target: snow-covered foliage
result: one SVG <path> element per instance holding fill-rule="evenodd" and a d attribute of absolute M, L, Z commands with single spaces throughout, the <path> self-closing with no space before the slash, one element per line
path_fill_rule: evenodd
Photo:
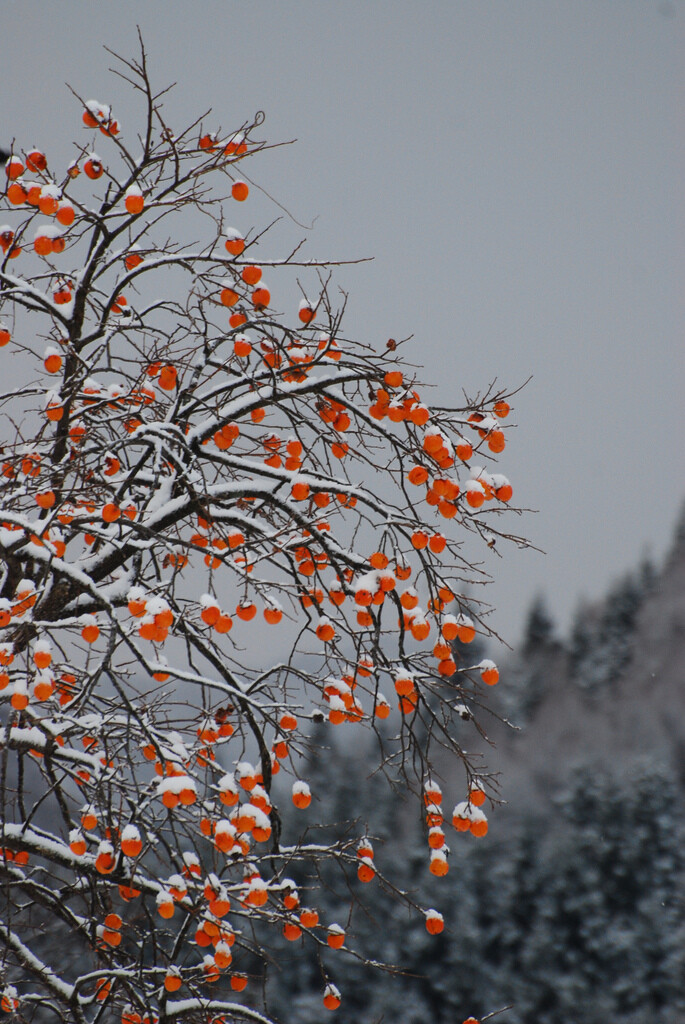
<path fill-rule="evenodd" d="M 378 765 L 416 794 L 414 813 L 435 834 L 443 820 L 436 794 L 422 792 L 436 747 L 452 754 L 467 797 L 474 767 L 456 738 L 452 722 L 478 712 L 498 674 L 493 663 L 456 656 L 452 645 L 489 632 L 481 605 L 467 605 L 463 592 L 480 573 L 461 554 L 462 537 L 500 537 L 513 489 L 505 476 L 468 464 L 474 454 L 492 470 L 504 444 L 509 395 L 493 389 L 461 407 L 432 409 L 394 339 L 380 348 L 345 338 L 327 284 L 332 262 L 265 257 L 266 234 L 250 220 L 250 187 L 241 166 L 259 162 L 261 116 L 228 133 L 196 123 L 181 131 L 171 127 L 149 83 L 144 53 L 122 69 L 145 100 L 149 116 L 138 137 L 124 133 L 110 104 L 86 100 L 79 114 L 85 139 L 64 171 L 40 151 L 13 146 L 1 208 L 0 342 L 23 377 L 3 395 L 0 627 L 0 699 L 5 714 L 1 883 L 11 913 L 0 927 L 6 973 L 27 1020 L 39 1005 L 64 1021 L 265 1020 L 252 980 L 283 930 L 321 952 L 323 1004 L 333 1011 L 346 996 L 336 988 L 337 922 L 305 915 L 285 880 L 298 866 L 335 862 L 350 879 L 349 901 L 363 884 L 389 885 L 352 828 L 320 841 L 315 830 L 322 797 L 301 772 L 312 723 L 376 733 Z M 304 824 L 286 844 L 272 782 L 279 771 L 290 776 L 289 795 Z M 397 891 L 420 925 L 437 930 L 441 912 Z M 468 804 L 455 826 L 478 837 L 488 829 L 485 813 Z M 449 871 L 446 849 L 429 847 L 424 862 L 437 877 Z M 70 937 L 59 957 L 41 942 L 47 932 Z M 306 300 L 293 290 L 291 267 L 309 275 Z"/>

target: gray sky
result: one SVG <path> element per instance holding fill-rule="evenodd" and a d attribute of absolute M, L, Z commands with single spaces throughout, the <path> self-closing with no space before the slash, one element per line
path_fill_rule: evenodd
<path fill-rule="evenodd" d="M 4 0 L 0 9 L 5 95 L 0 122 L 0 142 L 42 146 L 65 161 L 73 156 L 66 143 L 80 136 L 80 110 L 62 83 L 69 81 L 82 95 L 113 103 L 126 131 L 140 123 L 129 92 L 106 72 L 113 62 L 102 46 L 133 56 L 140 23 L 155 83 L 179 82 L 165 107 L 176 128 L 211 106 L 225 131 L 264 109 L 269 141 L 298 139 L 297 144 L 262 155 L 247 170 L 302 223 L 316 221 L 307 246 L 308 254 L 339 259 L 373 255 L 373 264 L 342 270 L 336 280 L 350 293 L 345 333 L 377 343 L 414 334 L 416 341 L 407 354 L 426 367 L 423 379 L 441 381 L 435 396 L 473 394 L 495 379 L 511 387 L 533 378 L 515 402 L 516 423 L 501 462 L 521 505 L 540 510 L 516 526 L 548 554 L 506 549 L 488 565 L 496 578 L 489 597 L 499 610 L 493 624 L 513 644 L 534 592 L 544 591 L 556 618 L 564 629 L 580 596 L 594 598 L 647 551 L 659 559 L 668 545 L 685 490 L 681 413 L 683 404 L 683 133 L 676 114 L 682 109 L 685 5 L 679 2 L 440 2 L 334 2 L 127 0 L 112 2 Z M 282 238 L 299 239 L 304 231 L 287 223 Z"/>

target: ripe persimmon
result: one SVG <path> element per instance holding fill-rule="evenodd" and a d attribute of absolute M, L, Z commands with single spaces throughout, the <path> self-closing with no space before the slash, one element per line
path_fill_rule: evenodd
<path fill-rule="evenodd" d="M 293 483 L 291 490 L 291 495 L 294 501 L 302 501 L 308 498 L 310 489 L 308 484 L 304 481 L 297 481 Z"/>
<path fill-rule="evenodd" d="M 125 198 L 125 205 L 126 209 L 130 214 L 135 215 L 139 214 L 143 211 L 144 205 L 144 198 L 141 189 L 136 185 L 130 185 L 126 191 Z"/>
<path fill-rule="evenodd" d="M 84 173 L 91 179 L 96 181 L 103 173 L 103 165 L 99 157 L 94 153 L 90 153 L 87 158 L 83 166 Z"/>
<path fill-rule="evenodd" d="M 413 676 L 409 673 L 398 676 L 395 680 L 394 684 L 396 692 L 399 696 L 406 696 L 414 691 L 414 683 Z"/>
<path fill-rule="evenodd" d="M 116 859 L 113 846 L 107 840 L 100 842 L 95 862 L 95 868 L 101 874 L 108 874 L 112 872 L 116 865 Z"/>
<path fill-rule="evenodd" d="M 232 256 L 240 256 L 245 248 L 245 240 L 239 231 L 234 228 L 228 228 L 226 232 L 225 248 Z"/>
<path fill-rule="evenodd" d="M 56 501 L 55 491 L 49 490 L 44 492 L 40 492 L 35 495 L 36 504 L 40 507 L 46 510 L 53 507 Z"/>
<path fill-rule="evenodd" d="M 481 677 L 486 684 L 491 686 L 496 684 L 499 679 L 499 672 L 494 662 L 488 659 L 486 659 L 480 663 L 480 671 Z"/>
<path fill-rule="evenodd" d="M 345 442 L 334 442 L 331 446 L 331 454 L 336 458 L 341 460 L 349 453 L 349 445 Z"/>
<path fill-rule="evenodd" d="M 265 308 L 270 304 L 271 296 L 269 289 L 263 283 L 255 288 L 252 293 L 251 297 L 253 305 L 257 310 L 261 310 Z"/>
<path fill-rule="evenodd" d="M 414 485 L 418 486 L 426 482 L 428 478 L 428 471 L 422 466 L 415 466 L 409 471 L 407 479 Z"/>
<path fill-rule="evenodd" d="M 445 836 L 440 826 L 432 826 L 429 830 L 428 844 L 431 849 L 440 849 L 445 843 Z"/>
<path fill-rule="evenodd" d="M 454 807 L 452 819 L 452 824 L 455 829 L 462 832 L 469 831 L 471 820 L 471 815 L 472 809 L 467 802 L 461 802 Z"/>
<path fill-rule="evenodd" d="M 444 920 L 442 915 L 438 911 L 431 909 L 425 912 L 425 923 L 427 931 L 433 935 L 441 933 L 444 929 Z"/>
<path fill-rule="evenodd" d="M 24 173 L 25 167 L 20 158 L 13 154 L 7 161 L 5 167 L 5 174 L 10 181 L 14 181 L 19 178 Z"/>
<path fill-rule="evenodd" d="M 376 704 L 374 710 L 374 716 L 382 720 L 388 718 L 390 714 L 390 707 L 385 697 L 379 693 L 376 699 Z"/>
<path fill-rule="evenodd" d="M 33 687 L 33 696 L 40 702 L 46 701 L 52 696 L 55 690 L 55 683 L 53 678 L 47 675 L 42 675 L 37 677 Z"/>
<path fill-rule="evenodd" d="M 249 188 L 246 182 L 239 180 L 234 182 L 231 189 L 231 193 L 234 199 L 241 202 L 247 199 L 249 192 Z"/>
<path fill-rule="evenodd" d="M 412 533 L 411 542 L 413 547 L 417 550 L 422 550 L 426 548 L 429 542 L 429 534 L 423 529 L 417 529 Z"/>
<path fill-rule="evenodd" d="M 70 832 L 69 839 L 69 847 L 72 853 L 78 856 L 82 856 L 86 852 L 87 844 L 84 836 L 79 830 L 75 829 Z"/>
<path fill-rule="evenodd" d="M 60 195 L 60 191 L 57 186 L 47 185 L 41 188 L 38 199 L 38 208 L 40 212 L 47 216 L 54 216 L 57 212 L 59 204 Z"/>
<path fill-rule="evenodd" d="M 429 548 L 434 553 L 440 553 L 445 549 L 446 543 L 446 539 L 444 535 L 440 534 L 433 534 L 429 540 Z"/>
<path fill-rule="evenodd" d="M 16 988 L 7 986 L 0 998 L 0 1009 L 6 1013 L 11 1013 L 19 1007 L 19 1000 L 16 994 Z"/>
<path fill-rule="evenodd" d="M 39 173 L 45 171 L 47 164 L 47 159 L 44 153 L 37 149 L 33 149 L 27 154 L 26 161 L 26 165 L 27 169 L 35 173 Z"/>
<path fill-rule="evenodd" d="M 88 621 L 82 626 L 81 635 L 85 642 L 89 643 L 94 643 L 98 638 L 100 633 L 100 629 L 95 621 Z"/>
<path fill-rule="evenodd" d="M 426 808 L 426 822 L 429 828 L 430 829 L 438 827 L 443 824 L 443 813 L 438 803 L 432 803 L 428 802 Z M 424 797 L 430 799 L 429 795 L 427 792 Z"/>
<path fill-rule="evenodd" d="M 122 852 L 126 857 L 135 858 L 141 853 L 143 844 L 142 839 L 138 830 L 135 825 L 128 825 L 123 830 L 121 836 L 121 848 Z"/>
<path fill-rule="evenodd" d="M 448 873 L 449 867 L 445 853 L 442 849 L 431 850 L 431 857 L 429 867 L 429 872 L 437 877 L 443 877 Z"/>
<path fill-rule="evenodd" d="M 478 807 L 482 806 L 486 799 L 486 794 L 480 783 L 474 780 L 469 789 L 469 802 Z"/>
<path fill-rule="evenodd" d="M 300 922 L 304 927 L 311 928 L 315 927 L 319 921 L 319 913 L 315 909 L 305 908 L 300 912 Z"/>
<path fill-rule="evenodd" d="M 495 453 L 499 453 L 503 451 L 505 447 L 505 439 L 503 431 L 499 430 L 492 430 L 488 437 L 487 443 L 490 450 Z"/>
<path fill-rule="evenodd" d="M 465 486 L 466 500 L 470 507 L 476 509 L 482 506 L 485 500 L 485 492 L 481 483 L 475 480 L 468 480 Z"/>
<path fill-rule="evenodd" d="M 307 300 L 302 300 L 298 310 L 298 317 L 303 324 L 308 324 L 315 318 L 315 310 Z"/>
<path fill-rule="evenodd" d="M 104 117 L 103 108 L 96 101 L 92 100 L 87 103 L 82 115 L 82 122 L 87 128 L 96 129 Z"/>
<path fill-rule="evenodd" d="M 339 990 L 333 984 L 328 984 L 324 992 L 323 1001 L 325 1008 L 332 1011 L 338 1009 L 341 1004 L 341 998 Z"/>
<path fill-rule="evenodd" d="M 307 783 L 299 780 L 293 783 L 292 792 L 292 803 L 299 809 L 306 809 L 311 803 L 312 799 L 310 789 Z"/>
<path fill-rule="evenodd" d="M 21 205 L 27 202 L 28 198 L 28 191 L 20 181 L 14 181 L 9 186 L 6 193 L 8 201 L 13 205 Z"/>
<path fill-rule="evenodd" d="M 177 369 L 172 365 L 162 366 L 160 371 L 158 381 L 160 388 L 169 391 L 173 390 L 177 384 Z"/>
<path fill-rule="evenodd" d="M 326 643 L 327 643 L 333 640 L 335 636 L 335 629 L 328 619 L 322 619 L 316 628 L 316 634 L 319 639 Z"/>
<path fill-rule="evenodd" d="M 61 200 L 58 204 L 55 216 L 57 221 L 64 226 L 69 226 L 74 222 L 75 216 L 75 210 L 71 203 L 67 200 Z"/>
<path fill-rule="evenodd" d="M 48 373 L 55 374 L 59 372 L 63 363 L 62 355 L 55 349 L 50 347 L 45 351 L 44 364 L 45 368 Z"/>
<path fill-rule="evenodd" d="M 58 423 L 65 414 L 65 407 L 55 398 L 51 398 L 45 411 L 46 417 L 53 423 Z"/>
<path fill-rule="evenodd" d="M 224 149 L 224 154 L 227 156 L 240 156 L 246 154 L 248 149 L 247 142 L 244 135 L 239 132 L 230 138 Z"/>
<path fill-rule="evenodd" d="M 167 992 L 172 993 L 179 990 L 182 984 L 182 977 L 173 969 L 166 974 L 164 981 L 164 987 Z"/>
<path fill-rule="evenodd" d="M 484 815 L 471 821 L 470 826 L 470 832 L 474 837 L 481 838 L 487 834 L 488 830 L 488 822 Z"/>
<path fill-rule="evenodd" d="M 105 978 L 101 978 L 96 981 L 96 999 L 102 1002 L 106 1001 L 109 996 L 111 989 L 111 981 Z"/>
<path fill-rule="evenodd" d="M 234 351 L 237 356 L 241 358 L 245 358 L 249 356 L 252 351 L 252 345 L 248 338 L 244 335 L 237 335 L 234 341 Z"/>
<path fill-rule="evenodd" d="M 171 919 L 174 915 L 174 900 L 170 893 L 162 891 L 158 894 L 156 902 L 158 913 L 163 919 Z"/>
<path fill-rule="evenodd" d="M 365 855 L 361 860 L 358 866 L 357 875 L 360 881 L 367 884 L 372 881 L 376 874 L 376 870 L 371 858 Z"/>
<path fill-rule="evenodd" d="M 411 407 L 409 415 L 411 422 L 418 426 L 424 426 L 430 418 L 430 413 L 427 407 L 420 404 L 418 404 Z"/>
<path fill-rule="evenodd" d="M 256 265 L 248 265 L 242 268 L 241 274 L 242 280 L 247 284 L 251 286 L 255 285 L 262 279 L 262 268 Z"/>
<path fill-rule="evenodd" d="M 15 686 L 15 691 L 12 696 L 10 702 L 13 708 L 20 711 L 25 710 L 28 706 L 29 702 L 29 698 L 26 692 L 16 688 L 16 683 Z"/>
<path fill-rule="evenodd" d="M 458 627 L 457 636 L 461 643 L 468 644 L 474 640 L 476 631 L 472 621 L 466 616 L 461 616 L 458 623 Z"/>

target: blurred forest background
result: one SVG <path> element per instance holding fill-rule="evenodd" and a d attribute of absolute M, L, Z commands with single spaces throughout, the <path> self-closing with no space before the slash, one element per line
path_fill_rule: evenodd
<path fill-rule="evenodd" d="M 570 636 L 559 638 L 542 598 L 533 603 L 519 650 L 501 666 L 501 682 L 492 694 L 494 709 L 518 728 L 514 730 L 493 717 L 485 727 L 495 746 L 487 755 L 488 770 L 500 774 L 502 806 L 488 810 L 491 830 L 484 840 L 449 830 L 450 872 L 443 880 L 429 875 L 426 839 L 377 775 L 359 789 L 359 767 L 366 750 L 337 744 L 334 729 L 319 737 L 328 749 L 318 756 L 309 777 L 318 796 L 317 820 L 362 820 L 379 839 L 375 861 L 426 907 L 435 906 L 445 915 L 445 933 L 433 938 L 378 886 L 364 886 L 349 929 L 369 955 L 403 967 L 405 974 L 375 977 L 355 960 L 331 963 L 336 982 L 345 992 L 346 1019 L 361 1023 L 449 1024 L 511 1005 L 497 1020 L 512 1024 L 681 1024 L 685 1017 L 685 945 L 683 796 L 685 783 L 685 512 L 666 560 L 658 567 L 646 561 L 615 584 L 599 604 L 579 607 Z M 281 1021 L 308 1024 L 320 1021 L 320 966 L 287 943 L 270 973 L 271 998 Z M 336 897 L 343 879 L 331 877 L 325 918 L 339 920 L 346 902 Z M 464 799 L 461 781 L 440 777 L 448 816 L 454 801 Z M 488 750 L 470 721 L 463 722 L 464 746 Z M 306 878 L 294 877 L 306 889 Z"/>

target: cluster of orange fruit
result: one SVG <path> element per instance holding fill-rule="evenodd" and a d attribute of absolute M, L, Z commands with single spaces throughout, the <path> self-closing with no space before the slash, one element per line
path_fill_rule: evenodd
<path fill-rule="evenodd" d="M 340 638 L 351 635 L 356 647 L 353 666 L 321 682 L 322 699 L 332 726 L 371 719 L 362 706 L 363 692 L 373 695 L 373 716 L 385 720 L 391 713 L 387 698 L 366 678 L 385 672 L 404 716 L 416 714 L 425 678 L 432 673 L 447 679 L 457 672 L 452 643 L 472 643 L 477 627 L 467 615 L 448 611 L 457 597 L 435 570 L 449 543 L 444 533 L 409 514 L 388 529 L 429 575 L 431 598 L 422 609 L 418 586 L 406 585 L 413 572 L 401 551 L 375 551 L 362 567 L 356 556 L 325 586 L 320 573 L 335 560 L 335 546 L 324 543 L 335 514 L 356 506 L 355 486 L 321 484 L 322 464 L 347 457 L 355 407 L 344 384 L 315 393 L 308 425 L 290 417 L 261 435 L 254 431 L 279 404 L 251 383 L 242 413 L 224 423 L 218 413 L 199 439 L 216 465 L 232 466 L 234 459 L 217 455 L 239 447 L 269 480 L 283 480 L 283 505 L 292 520 L 278 537 L 295 571 L 296 587 L 284 590 L 314 612 L 309 623 L 327 658 L 341 657 Z M 226 712 L 202 722 L 186 754 L 170 749 L 162 731 L 141 747 L 144 759 L 154 763 L 151 806 L 175 826 L 198 822 L 199 841 L 214 858 L 230 854 L 230 865 L 244 868 L 243 880 L 231 884 L 211 874 L 202 883 L 199 857 L 186 853 L 184 873 L 163 880 L 154 891 L 134 875 L 147 842 L 136 824 L 104 826 L 99 792 L 91 788 L 77 828 L 69 833 L 69 850 L 106 877 L 122 866 L 129 882 L 118 885 L 122 901 L 142 895 L 136 884 L 155 897 L 158 916 L 167 921 L 192 913 L 198 917 L 194 943 L 207 951 L 199 967 L 164 967 L 164 989 L 171 994 L 190 981 L 215 982 L 232 964 L 235 933 L 227 919 L 233 899 L 239 913 L 270 914 L 290 942 L 322 926 L 317 909 L 301 907 L 295 886 L 263 877 L 248 857 L 271 838 L 273 809 L 262 772 L 244 761 L 220 777 L 217 747 L 235 732 Z M 54 524 L 84 526 L 86 545 L 116 540 L 145 526 L 136 504 L 116 488 L 128 473 L 125 434 L 99 446 L 97 467 L 85 441 L 102 440 L 94 426 L 134 433 L 143 425 L 146 409 L 163 401 L 172 407 L 189 365 L 169 351 L 154 349 L 135 384 L 103 386 L 89 377 L 69 401 L 68 452 L 73 463 L 83 460 L 80 487 L 68 503 L 60 499 L 46 456 L 55 441 L 5 461 L 1 474 L 31 494 L 46 529 L 29 539 L 62 558 L 67 545 Z M 408 439 L 395 480 L 426 488 L 425 503 L 446 520 L 491 501 L 509 502 L 513 489 L 506 478 L 469 465 L 478 449 L 500 454 L 506 442 L 500 422 L 510 411 L 501 399 L 489 411 L 465 413 L 460 421 L 430 410 L 399 369 L 375 370 L 369 382 L 361 373 L 353 382 L 374 385 L 368 413 L 373 420 L 404 427 Z M 284 331 L 281 342 L 262 328 L 272 296 L 240 230 L 227 228 L 221 261 L 231 275 L 220 289 L 212 280 L 210 298 L 218 317 L 230 311 L 231 373 L 246 380 L 254 372 L 287 384 L 304 382 L 313 367 L 345 355 L 335 339 L 312 328 L 327 297 L 299 302 L 297 333 Z M 214 522 L 207 511 L 188 540 L 172 537 L 179 546 L 166 552 L 163 565 L 179 571 L 188 563 L 188 552 L 198 548 L 212 572 L 230 557 L 244 575 L 242 596 L 231 615 L 211 593 L 182 607 L 184 618 L 205 640 L 257 619 L 259 598 L 265 623 L 278 625 L 284 612 L 266 587 L 248 576 L 263 550 L 246 517 L 236 517 L 242 528 Z M 56 221 L 36 229 L 33 250 L 45 259 L 64 250 L 68 240 L 60 231 L 74 223 L 78 206 L 50 181 L 46 155 L 34 149 L 22 159 L 13 155 L 7 166 L 9 203 L 32 207 Z M 126 595 L 125 632 L 156 645 L 155 663 L 147 663 L 154 680 L 164 683 L 173 671 L 158 650 L 179 620 L 179 605 L 163 596 L 164 581 L 156 594 L 136 585 Z M 365 637 L 347 626 L 346 611 L 362 631 L 379 625 L 382 606 L 398 605 L 397 630 L 421 644 L 437 631 L 432 670 L 414 668 L 413 654 L 375 665 L 363 649 Z M 10 705 L 18 712 L 58 695 L 61 705 L 74 700 L 76 675 L 56 670 L 50 643 L 42 638 L 29 649 L 37 672 L 31 694 L 18 672 Z M 428 779 L 422 792 L 432 874 L 441 877 L 448 871 L 440 786 Z M 293 768 L 287 737 L 296 736 L 301 724 L 285 704 L 264 717 L 274 729 L 270 775 Z M 467 800 L 455 806 L 452 819 L 455 830 L 486 835 L 485 790 L 473 779 Z M 226 139 L 204 132 L 196 145 L 219 164 L 245 156 L 248 144 L 241 134 Z M 15 624 L 35 603 L 38 596 L 31 581 L 22 581 L 11 601 L 0 602 L 0 628 Z M 103 313 L 125 314 L 129 303 L 122 291 L 149 257 L 134 245 L 122 256 L 128 279 L 119 283 Z M 120 130 L 108 107 L 90 100 L 83 114 L 84 126 L 113 138 Z M 155 203 L 141 180 L 119 191 L 127 216 L 136 218 Z M 125 934 L 125 920 L 113 909 L 96 928 L 98 945 L 116 950 Z M 378 875 L 372 844 L 366 836 L 358 845 L 354 862 L 359 883 L 370 884 Z M 50 376 L 63 373 L 72 353 L 65 338 L 44 352 L 43 367 Z M 99 640 L 103 618 L 89 613 L 78 620 L 81 639 L 90 646 Z M 295 777 L 290 798 L 300 812 L 312 806 L 313 795 L 306 781 Z M 73 298 L 75 283 L 52 274 L 54 303 L 64 306 Z M 46 395 L 45 417 L 58 425 L 67 411 L 59 392 Z M 336 923 L 314 934 L 336 950 L 345 944 L 345 931 Z M 88 152 L 82 163 L 85 176 L 97 181 L 107 170 L 96 152 Z M 12 258 L 21 251 L 11 225 L 0 228 L 0 249 Z M 498 682 L 498 668 L 488 659 L 473 667 L 487 686 Z M 331 1011 L 341 1006 L 339 990 L 327 978 L 322 1002 Z M 301 439 L 309 428 L 326 447 L 320 462 Z M 446 925 L 438 910 L 424 911 L 428 933 L 440 934 Z M 232 180 L 231 197 L 242 203 L 250 193 L 245 181 Z M 97 737 L 83 734 L 83 743 L 97 772 Z M 122 1024 L 152 1020 L 129 1006 L 122 1012 Z M 11 645 L 0 645 L 0 666 L 10 667 L 14 655 Z M 97 1000 L 105 1000 L 111 992 L 110 979 L 97 981 Z M 250 317 L 261 331 L 258 341 L 241 331 Z M 229 982 L 236 992 L 247 985 L 247 976 L 233 973 Z M 85 767 L 74 773 L 78 784 L 88 787 L 92 777 Z M 0 348 L 11 341 L 10 329 L 0 324 Z M 241 496 L 235 507 L 248 510 L 255 497 Z M 0 671 L 0 691 L 11 685 L 9 672 Z M 455 466 L 469 470 L 469 480 L 458 481 Z M 315 470 L 301 472 L 309 451 Z M 325 597 L 333 607 L 330 616 L 322 612 Z M 174 472 L 173 463 L 161 463 L 161 472 Z M 67 176 L 74 179 L 81 171 L 74 163 Z M 5 530 L 25 529 L 7 521 Z M 368 428 L 366 412 L 358 420 Z"/>
<path fill-rule="evenodd" d="M 443 828 L 444 816 L 442 808 L 443 796 L 441 788 L 433 779 L 427 779 L 424 785 L 423 797 L 425 809 L 425 819 L 430 857 L 429 867 L 430 873 L 437 877 L 443 877 L 449 872 L 448 849 Z M 460 832 L 469 831 L 476 837 L 486 836 L 488 829 L 487 819 L 481 808 L 486 798 L 486 793 L 480 781 L 474 778 L 470 786 L 468 800 L 455 806 L 452 819 L 453 827 Z M 444 920 L 438 911 L 431 910 L 426 913 L 426 929 L 435 935 L 444 929 Z"/>
<path fill-rule="evenodd" d="M 74 204 L 49 177 L 47 156 L 41 149 L 32 149 L 22 158 L 12 153 L 4 168 L 8 181 L 6 196 L 12 206 L 31 206 L 44 215 L 54 217 L 57 225 L 39 225 L 34 236 L 33 250 L 42 257 L 63 252 L 66 246 L 66 239 L 60 229 L 73 225 L 76 215 Z M 85 127 L 99 128 L 103 134 L 112 137 L 119 133 L 118 123 L 110 117 L 109 108 L 90 100 L 82 116 Z M 135 182 L 127 187 L 123 196 L 125 209 L 130 215 L 139 215 L 144 210 L 145 202 L 142 189 Z M 15 242 L 14 233 L 10 225 L 3 225 L 0 231 L 0 246 L 10 259 L 19 256 L 23 248 Z M 84 173 L 92 180 L 97 180 L 104 172 L 103 162 L 95 152 L 87 154 L 83 164 Z M 75 161 L 68 168 L 67 179 L 78 177 L 81 169 Z M 29 173 L 40 176 L 40 181 L 29 181 L 26 177 Z M 54 301 L 63 303 L 68 300 L 61 296 Z"/>

